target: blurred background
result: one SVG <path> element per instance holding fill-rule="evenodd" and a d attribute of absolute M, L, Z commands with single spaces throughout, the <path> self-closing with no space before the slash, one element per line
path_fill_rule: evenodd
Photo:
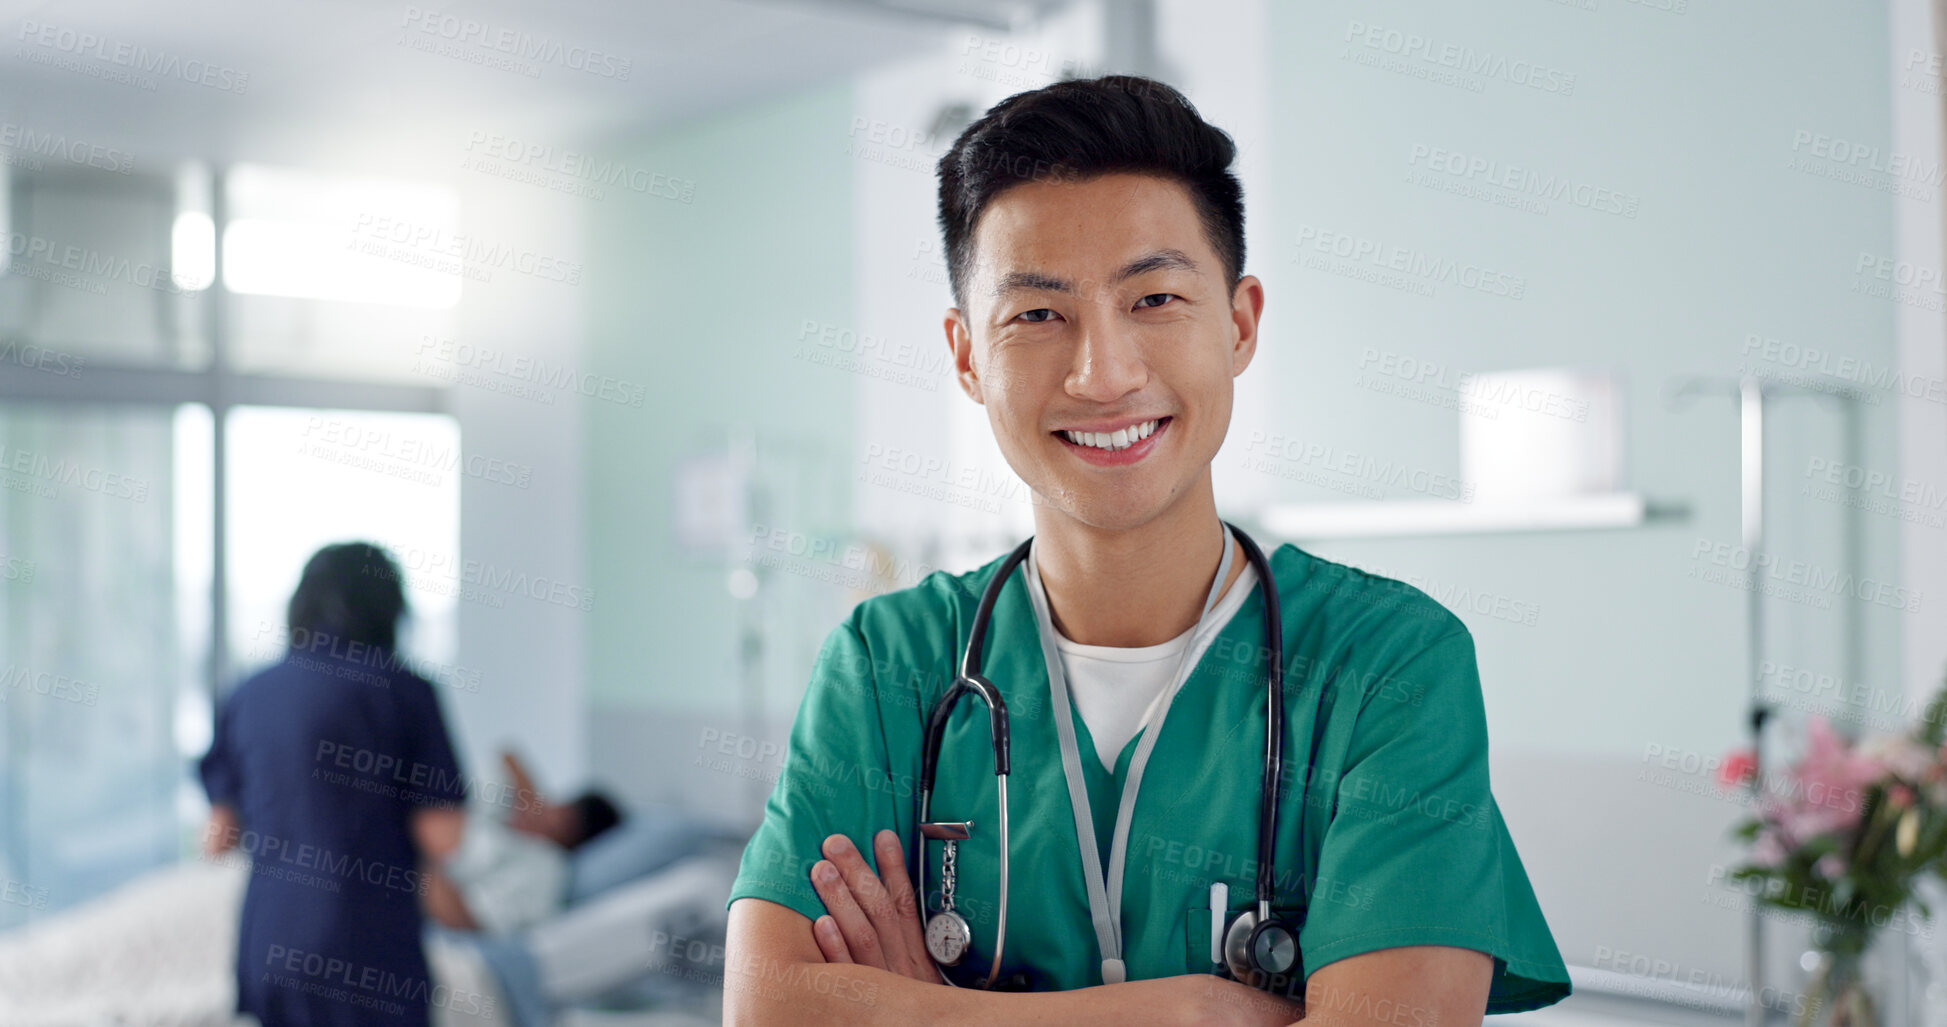
<path fill-rule="evenodd" d="M 222 695 L 284 652 L 283 606 L 312 550 L 355 537 L 385 545 L 407 572 L 407 652 L 434 683 L 467 773 L 492 777 L 500 750 L 518 750 L 545 788 L 604 787 L 634 811 L 667 811 L 735 840 L 755 825 L 821 639 L 862 598 L 982 564 L 1031 531 L 1029 495 L 950 376 L 934 163 L 963 127 L 1004 96 L 1066 78 L 1130 71 L 1168 80 L 1239 143 L 1251 272 L 1266 283 L 1263 340 L 1214 471 L 1220 511 L 1258 535 L 1414 583 L 1462 617 L 1477 641 L 1497 798 L 1577 988 L 1566 1004 L 1515 1018 L 1539 1024 L 1738 1023 L 1754 1002 L 1782 1023 L 1819 963 L 1807 920 L 1772 914 L 1730 879 L 1750 849 L 1730 833 L 1752 804 L 1721 772 L 1765 703 L 1764 767 L 1786 768 L 1816 716 L 1852 740 L 1906 729 L 1947 673 L 1947 334 L 1943 334 L 1940 14 L 1928 0 L 1853 5 L 1672 0 L 1504 0 L 1462 7 L 1378 0 L 650 0 L 638 4 L 62 2 L 3 5 L 0 70 L 0 746 L 0 957 L 128 922 L 109 902 L 195 856 L 207 805 L 194 773 Z M 701 902 L 625 974 L 548 991 L 556 1022 L 714 1016 L 722 930 Z M 1947 1023 L 1947 926 L 1899 918 L 1876 937 L 1864 971 L 1883 1023 Z M 226 1010 L 227 953 L 185 1003 Z"/>

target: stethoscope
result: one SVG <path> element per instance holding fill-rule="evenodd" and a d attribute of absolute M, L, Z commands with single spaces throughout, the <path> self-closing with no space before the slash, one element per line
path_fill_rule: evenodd
<path fill-rule="evenodd" d="M 941 967 L 958 965 L 971 945 L 971 927 L 954 906 L 956 845 L 971 838 L 972 822 L 932 822 L 930 806 L 943 733 L 958 700 L 967 693 L 978 697 L 988 709 L 998 795 L 1000 858 L 998 915 L 992 964 L 981 988 L 997 988 L 1007 927 L 1009 864 L 1008 825 L 1009 727 L 1006 707 L 995 685 L 981 674 L 984 645 L 992 610 L 1007 579 L 1030 552 L 1032 537 L 1010 553 L 983 591 L 954 683 L 931 708 L 924 739 L 919 787 L 919 848 L 915 871 L 922 904 L 931 902 L 925 883 L 927 838 L 944 842 L 941 909 L 928 915 L 924 935 L 928 952 Z M 1282 773 L 1283 675 L 1281 611 L 1275 582 L 1264 554 L 1246 533 L 1222 521 L 1257 571 L 1264 610 L 1265 646 L 1268 662 L 1265 753 L 1259 815 L 1259 853 L 1254 908 L 1238 913 L 1222 931 L 1222 967 L 1232 978 L 1264 989 L 1297 981 L 1303 972 L 1298 940 L 1305 913 L 1291 919 L 1272 913 L 1275 844 L 1278 815 L 1277 789 Z M 1125 979 L 1116 917 L 1102 914 L 1102 877 L 1094 844 L 1081 846 L 1091 877 L 1091 906 L 1103 952 L 1104 983 Z M 1141 771 L 1133 766 L 1118 825 L 1117 843 L 1122 843 Z M 1230 538 L 1227 534 L 1224 555 L 1203 610 L 1210 610 L 1231 566 Z M 1069 730 L 1063 688 L 1056 684 L 1058 729 Z M 1084 805 L 1077 810 L 1078 831 L 1093 836 Z M 1137 749 L 1142 761 L 1160 728 L 1160 720 Z M 1064 754 L 1072 768 L 1073 738 L 1064 737 Z M 1120 858 L 1112 863 L 1112 878 L 1120 889 Z M 1051 661 L 1050 675 L 1060 674 L 1058 659 Z M 1072 798 L 1079 774 L 1069 773 Z M 1303 821 L 1300 817 L 1299 849 L 1303 851 Z M 1302 788 L 1309 789 L 1310 765 Z M 1221 915 L 1213 901 L 1212 917 Z"/>

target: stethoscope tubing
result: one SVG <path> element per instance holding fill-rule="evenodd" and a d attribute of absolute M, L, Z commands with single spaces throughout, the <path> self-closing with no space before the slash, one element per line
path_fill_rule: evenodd
<path fill-rule="evenodd" d="M 982 593 L 954 682 L 930 710 L 924 738 L 920 779 L 919 823 L 930 823 L 930 804 L 945 727 L 962 693 L 974 693 L 988 707 L 997 783 L 1000 845 L 1001 849 L 998 914 L 993 962 L 983 988 L 992 988 L 998 978 L 1004 952 L 1009 896 L 1009 841 L 1008 782 L 1011 754 L 1008 713 L 997 688 L 981 674 L 986 636 L 998 595 L 1015 568 L 1026 559 L 1033 540 L 1031 536 L 1010 553 Z M 1267 673 L 1266 740 L 1259 814 L 1259 862 L 1255 892 L 1260 923 L 1270 919 L 1278 815 L 1277 798 L 1282 766 L 1284 711 L 1281 607 L 1267 558 L 1249 535 L 1227 522 L 1221 522 L 1232 532 L 1259 576 L 1264 608 Z M 915 861 L 922 916 L 927 899 L 925 837 L 921 837 Z"/>

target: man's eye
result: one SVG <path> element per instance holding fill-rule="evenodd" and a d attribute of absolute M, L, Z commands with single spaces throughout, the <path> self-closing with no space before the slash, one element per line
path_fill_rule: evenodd
<path fill-rule="evenodd" d="M 1043 323 L 1049 318 L 1031 316 L 1039 314 L 1053 316 L 1054 312 L 1048 308 L 1036 308 L 1036 309 L 1024 312 L 1016 317 L 1026 319 L 1028 323 Z"/>
<path fill-rule="evenodd" d="M 1161 303 L 1148 303 L 1149 300 L 1165 300 L 1176 298 L 1174 294 L 1158 293 L 1160 294 L 1150 294 L 1142 298 L 1139 302 L 1138 306 L 1142 306 L 1146 305 L 1152 307 L 1164 305 Z"/>

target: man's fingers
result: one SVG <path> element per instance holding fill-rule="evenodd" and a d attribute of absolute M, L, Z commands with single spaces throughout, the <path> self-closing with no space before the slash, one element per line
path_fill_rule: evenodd
<path fill-rule="evenodd" d="M 814 937 L 825 958 L 827 963 L 854 963 L 848 948 L 834 918 L 827 914 L 819 918 L 813 924 Z"/>
<path fill-rule="evenodd" d="M 920 917 L 918 904 L 914 900 L 912 882 L 903 855 L 903 848 L 897 835 L 889 830 L 882 830 L 874 837 L 875 849 L 881 877 L 897 912 L 914 927 L 913 937 L 918 938 Z"/>
<path fill-rule="evenodd" d="M 940 979 L 937 965 L 933 963 L 925 947 L 922 923 L 923 911 L 915 898 L 911 879 L 903 857 L 903 847 L 897 835 L 889 830 L 881 830 L 875 837 L 875 848 L 882 878 L 901 921 L 898 932 L 905 942 L 907 955 L 916 971 L 922 976 L 936 981 Z"/>
<path fill-rule="evenodd" d="M 869 918 L 859 905 L 837 867 L 830 860 L 821 860 L 812 867 L 813 886 L 840 930 L 853 962 L 890 970 L 884 955 L 882 946 Z"/>
<path fill-rule="evenodd" d="M 826 856 L 838 869 L 854 900 L 870 920 L 887 969 L 904 974 L 911 965 L 912 956 L 908 951 L 908 936 L 901 927 L 900 914 L 886 885 L 865 861 L 850 839 L 839 834 L 827 838 L 823 848 Z"/>

